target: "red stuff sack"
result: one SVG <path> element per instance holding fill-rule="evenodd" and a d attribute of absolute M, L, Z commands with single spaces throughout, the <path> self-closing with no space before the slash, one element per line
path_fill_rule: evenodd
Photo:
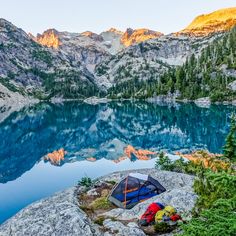
<path fill-rule="evenodd" d="M 177 222 L 175 221 L 181 220 L 181 216 L 177 214 L 175 214 L 170 217 L 171 221 Z"/>
<path fill-rule="evenodd" d="M 160 210 L 161 210 L 165 207 L 162 204 L 158 203 L 154 203 L 150 204 L 145 212 L 141 217 L 139 221 L 139 224 L 142 226 L 146 226 L 153 222 L 154 222 L 156 213 Z"/>

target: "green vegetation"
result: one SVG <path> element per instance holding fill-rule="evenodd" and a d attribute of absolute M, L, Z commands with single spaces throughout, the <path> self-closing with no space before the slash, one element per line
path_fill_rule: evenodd
<path fill-rule="evenodd" d="M 11 84 L 12 77 L 14 77 L 14 74 L 10 73 L 7 78 L 1 78 L 0 76 L 0 83 L 8 89 L 13 92 L 17 92 L 23 95 L 25 95 L 26 94 L 24 89 L 22 88 L 24 87 L 19 87 L 15 86 L 12 82 Z"/>
<path fill-rule="evenodd" d="M 127 81 L 118 84 L 109 90 L 109 97 L 114 98 L 120 97 L 127 98 L 145 98 L 152 97 L 159 95 L 173 94 L 177 92 L 180 94 L 179 99 L 183 99 L 186 98 L 191 100 L 203 97 L 209 97 L 213 102 L 218 101 L 232 100 L 236 99 L 236 93 L 228 88 L 229 83 L 235 80 L 232 76 L 226 75 L 225 70 L 236 69 L 236 28 L 230 32 L 216 39 L 205 48 L 202 51 L 200 57 L 191 56 L 183 65 L 176 68 L 171 68 L 158 79 L 155 79 L 155 72 L 152 70 L 153 78 L 146 81 L 139 79 L 140 76 L 134 77 Z M 143 66 L 142 70 L 143 74 L 147 69 L 150 70 L 149 65 L 148 64 Z M 127 70 L 126 74 L 130 72 Z"/>
<path fill-rule="evenodd" d="M 169 156 L 165 156 L 164 152 L 161 152 L 158 159 L 156 160 L 155 167 L 158 169 L 170 171 L 173 171 L 175 167 L 174 165 L 175 164 L 171 162 L 170 158 L 167 157 Z"/>
<path fill-rule="evenodd" d="M 214 236 L 219 235 L 228 236 L 235 235 L 236 231 L 236 177 L 235 172 L 231 167 L 227 170 L 223 170 L 219 168 L 214 172 L 210 169 L 204 167 L 198 163 L 186 162 L 180 159 L 173 162 L 167 157 L 161 156 L 161 160 L 157 161 L 157 167 L 168 170 L 178 171 L 194 174 L 197 176 L 194 184 L 194 190 L 198 197 L 193 213 L 193 218 L 186 224 L 179 224 L 183 231 L 182 236 Z M 155 225 L 154 228 L 156 232 L 167 232 L 172 229 L 167 225 Z M 231 165 L 235 165 L 234 161 Z"/>
<path fill-rule="evenodd" d="M 160 234 L 169 233 L 173 231 L 176 227 L 176 225 L 169 225 L 168 223 L 164 222 L 157 222 L 156 224 L 155 222 L 154 228 L 155 232 Z"/>
<path fill-rule="evenodd" d="M 172 161 L 171 160 L 168 156 L 165 156 L 163 152 L 162 152 L 159 157 L 156 161 L 155 166 L 156 169 L 166 170 L 167 171 L 171 171 L 189 174 L 195 174 L 201 172 L 204 168 L 201 163 L 197 164 L 195 164 L 192 162 L 185 160 L 182 158 Z"/>
<path fill-rule="evenodd" d="M 97 86 L 93 83 L 88 80 L 82 80 L 80 72 L 71 70 L 69 71 L 57 70 L 56 72 L 52 73 L 46 73 L 36 68 L 32 68 L 32 69 L 28 71 L 36 76 L 40 77 L 43 81 L 43 85 L 46 96 L 42 96 L 40 92 L 37 94 L 45 99 L 49 99 L 53 97 L 62 97 L 68 99 L 77 99 L 89 97 L 95 95 L 100 95 Z"/>
<path fill-rule="evenodd" d="M 198 177 L 194 184 L 194 189 L 198 196 L 199 197 L 195 208 L 195 216 L 185 225 L 184 223 L 181 227 L 184 231 L 182 236 L 198 235 L 205 236 L 212 236 L 219 235 L 228 236 L 235 235 L 236 231 L 236 213 L 235 215 L 236 207 L 236 176 L 224 172 L 216 173 L 206 171 L 203 175 Z"/>
<path fill-rule="evenodd" d="M 78 185 L 87 187 L 88 188 L 92 186 L 93 184 L 93 182 L 91 178 L 87 177 L 82 177 L 80 181 L 78 181 Z"/>
<path fill-rule="evenodd" d="M 231 120 L 231 124 L 230 131 L 226 139 L 226 143 L 223 149 L 224 151 L 224 156 L 229 159 L 236 162 L 236 136 L 235 138 L 236 130 L 236 119 L 235 115 L 232 115 Z"/>
<path fill-rule="evenodd" d="M 98 210 L 100 209 L 105 210 L 109 209 L 113 206 L 111 202 L 109 201 L 108 200 L 107 196 L 103 196 L 105 197 L 100 197 L 94 200 L 91 204 L 92 205 L 90 205 L 93 210 Z"/>
<path fill-rule="evenodd" d="M 94 223 L 99 225 L 102 226 L 105 219 L 105 217 L 104 216 L 100 216 L 94 220 Z"/>
<path fill-rule="evenodd" d="M 36 48 L 38 49 L 33 50 L 32 54 L 33 58 L 36 58 L 34 59 L 39 60 L 48 64 L 48 66 L 52 66 L 52 59 L 53 61 L 51 54 L 47 51 L 41 48 Z"/>

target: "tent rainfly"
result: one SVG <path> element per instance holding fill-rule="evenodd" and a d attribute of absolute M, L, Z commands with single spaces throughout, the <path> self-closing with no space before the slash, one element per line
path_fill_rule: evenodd
<path fill-rule="evenodd" d="M 108 198 L 108 200 L 117 206 L 121 208 L 127 209 L 131 209 L 132 208 L 137 204 L 159 194 L 166 191 L 166 190 L 157 180 L 153 178 L 149 175 L 147 175 L 136 173 L 130 173 L 127 177 L 121 180 L 113 189 L 110 194 Z"/>

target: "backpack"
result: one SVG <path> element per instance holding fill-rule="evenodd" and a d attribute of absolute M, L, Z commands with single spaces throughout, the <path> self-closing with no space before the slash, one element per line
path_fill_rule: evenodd
<path fill-rule="evenodd" d="M 141 217 L 139 221 L 139 224 L 142 226 L 146 226 L 153 222 L 154 222 L 156 213 L 164 208 L 164 206 L 160 203 L 154 203 L 150 204 L 145 212 Z"/>

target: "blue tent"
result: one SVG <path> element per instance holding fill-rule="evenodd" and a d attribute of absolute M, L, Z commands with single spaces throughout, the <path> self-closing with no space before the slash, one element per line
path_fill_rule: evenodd
<path fill-rule="evenodd" d="M 130 174 L 119 182 L 113 189 L 108 199 L 114 204 L 119 207 L 122 208 L 130 209 L 140 202 L 144 201 L 163 192 L 167 191 L 166 190 L 157 180 L 153 178 L 149 175 L 147 175 L 136 173 L 130 173 Z"/>

